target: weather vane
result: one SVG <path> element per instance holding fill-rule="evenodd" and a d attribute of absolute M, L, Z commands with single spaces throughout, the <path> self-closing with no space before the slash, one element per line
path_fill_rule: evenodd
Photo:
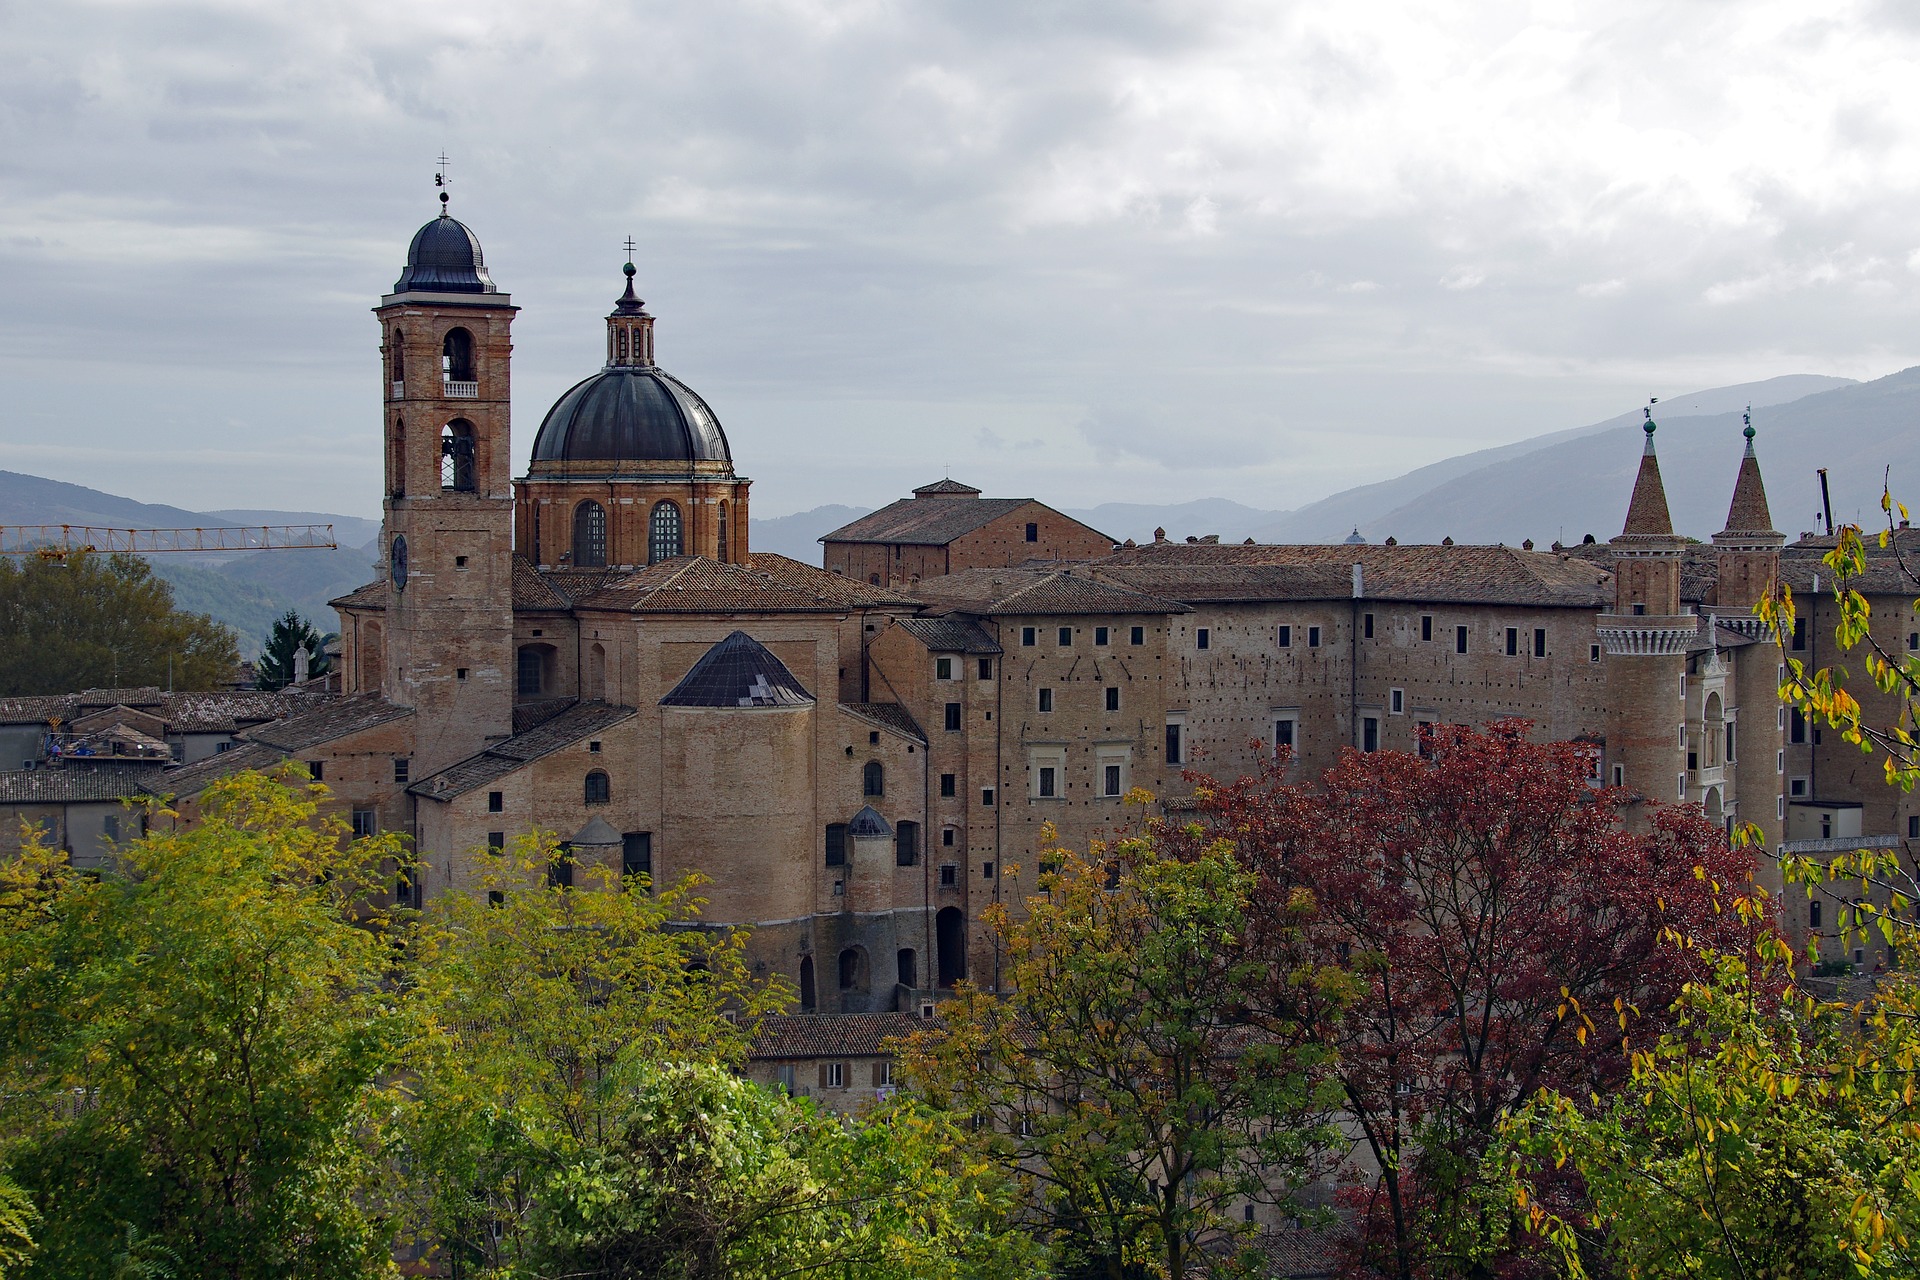
<path fill-rule="evenodd" d="M 442 211 L 445 215 L 450 196 L 446 189 L 450 184 L 450 180 L 447 175 L 447 171 L 450 161 L 443 151 L 438 158 L 438 168 L 435 174 L 435 186 L 440 189 L 439 199 L 442 205 Z"/>

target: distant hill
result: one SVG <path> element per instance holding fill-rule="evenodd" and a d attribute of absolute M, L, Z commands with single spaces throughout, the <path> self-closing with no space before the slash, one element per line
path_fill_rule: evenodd
<path fill-rule="evenodd" d="M 1262 510 L 1221 498 L 1209 498 L 1169 505 L 1109 503 L 1088 509 L 1064 509 L 1065 513 L 1117 540 L 1151 541 L 1155 528 L 1165 528 L 1170 536 L 1218 534 L 1226 541 L 1239 541 L 1288 514 L 1280 511 Z"/>
<path fill-rule="evenodd" d="M 821 565 L 823 549 L 818 541 L 819 537 L 870 512 L 872 508 L 830 504 L 786 516 L 768 519 L 750 518 L 750 549 L 754 551 L 773 552 L 816 566 Z"/>

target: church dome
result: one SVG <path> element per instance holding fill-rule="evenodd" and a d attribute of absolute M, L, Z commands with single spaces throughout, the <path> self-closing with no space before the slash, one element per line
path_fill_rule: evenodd
<path fill-rule="evenodd" d="M 533 446 L 532 461 L 625 461 L 706 462 L 731 464 L 730 449 L 722 427 L 706 402 L 687 386 L 653 365 L 612 365 L 575 385 L 554 404 L 541 424 Z"/>
<path fill-rule="evenodd" d="M 394 288 L 393 293 L 420 292 L 492 294 L 499 291 L 486 270 L 480 243 L 468 227 L 444 212 L 420 228 L 410 244 L 406 265 Z"/>

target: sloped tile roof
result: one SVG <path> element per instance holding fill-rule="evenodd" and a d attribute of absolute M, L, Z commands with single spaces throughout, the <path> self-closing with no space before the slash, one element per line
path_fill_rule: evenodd
<path fill-rule="evenodd" d="M 1182 600 L 1270 600 L 1351 598 L 1353 563 L 1362 565 L 1363 595 L 1367 599 L 1498 604 L 1530 604 L 1594 608 L 1610 600 L 1611 576 L 1599 563 L 1576 556 L 1496 546 L 1389 545 L 1241 545 L 1154 543 L 1118 552 L 1093 566 L 1097 574 Z"/>
<path fill-rule="evenodd" d="M 578 703 L 580 699 L 573 697 L 558 697 L 534 702 L 517 704 L 513 709 L 513 733 L 517 735 L 526 733 L 549 721 Z"/>
<path fill-rule="evenodd" d="M 934 1024 L 906 1013 L 891 1012 L 837 1015 L 798 1015 L 776 1016 L 763 1019 L 753 1039 L 749 1056 L 755 1060 L 803 1059 L 829 1057 L 867 1057 L 890 1056 L 884 1045 L 889 1040 L 900 1039 Z"/>
<path fill-rule="evenodd" d="M 195 795 L 217 780 L 245 770 L 268 770 L 287 758 L 286 753 L 276 748 L 256 743 L 245 743 L 229 751 L 219 753 L 199 761 L 151 775 L 146 788 L 151 794 L 183 797 Z"/>
<path fill-rule="evenodd" d="M 110 768 L 75 768 L 71 767 L 0 771 L 0 804 L 42 804 L 109 801 L 125 798 L 144 797 L 149 791 L 149 780 L 163 772 L 159 767 L 135 767 L 117 765 Z"/>
<path fill-rule="evenodd" d="M 1891 546 L 1884 550 L 1879 547 L 1877 533 L 1870 528 L 1864 533 L 1866 573 L 1851 584 L 1865 594 L 1888 594 L 1905 596 L 1909 601 L 1920 596 L 1920 586 L 1901 567 L 1902 559 L 1909 569 L 1920 573 L 1920 529 L 1896 531 Z M 1836 541 L 1832 536 L 1803 537 L 1782 550 L 1780 566 L 1781 578 L 1797 593 L 1811 592 L 1813 576 L 1818 575 L 1822 592 L 1830 595 L 1833 579 L 1832 572 L 1820 559 L 1833 549 Z"/>
<path fill-rule="evenodd" d="M 387 583 L 383 580 L 375 580 L 329 601 L 329 605 L 335 608 L 384 609 L 387 599 Z"/>
<path fill-rule="evenodd" d="M 1647 437 L 1621 537 L 1631 538 L 1670 538 L 1673 534 L 1671 518 L 1651 433 L 1653 426 L 1649 423 Z"/>
<path fill-rule="evenodd" d="M 431 799 L 449 800 L 509 774 L 531 762 L 583 740 L 636 714 L 633 708 L 596 702 L 579 704 L 527 732 L 515 735 L 408 787 L 410 793 Z"/>
<path fill-rule="evenodd" d="M 809 706 L 816 700 L 777 656 L 744 631 L 736 630 L 709 648 L 658 704 L 664 707 L 713 708 L 757 708 Z"/>
<path fill-rule="evenodd" d="M 1763 480 L 1751 440 L 1746 445 L 1738 473 L 1724 533 L 1766 536 L 1778 536 L 1773 526 Z"/>
<path fill-rule="evenodd" d="M 1085 567 L 1065 569 L 1019 568 L 973 569 L 922 581 L 915 590 L 937 612 L 956 612 L 987 616 L 1111 614 L 1168 614 L 1190 612 L 1182 602 L 1136 589 Z"/>
<path fill-rule="evenodd" d="M 51 695 L 47 696 L 23 696 L 0 698 L 0 724 L 46 724 L 57 718 L 63 723 L 71 721 L 77 708 L 77 701 L 74 695 Z"/>
<path fill-rule="evenodd" d="M 152 708 L 161 705 L 166 695 L 156 686 L 135 687 L 95 689 L 83 690 L 75 695 L 78 705 L 83 708 L 122 706 L 137 708 Z"/>
<path fill-rule="evenodd" d="M 842 542 L 943 546 L 1035 501 L 1030 498 L 997 498 L 932 496 L 900 499 L 823 536 L 820 541 L 827 543 Z"/>
<path fill-rule="evenodd" d="M 167 694 L 161 714 L 173 732 L 196 733 L 234 732 L 243 727 L 286 717 L 313 706 L 315 694 L 281 691 L 221 691 Z"/>
<path fill-rule="evenodd" d="M 917 496 L 924 495 L 956 495 L 977 496 L 981 494 L 982 490 L 948 477 L 936 482 L 915 488 L 912 492 Z"/>
<path fill-rule="evenodd" d="M 917 603 L 913 598 L 866 584 L 771 553 L 753 553 L 745 566 L 719 562 L 700 557 L 679 557 L 610 579 L 604 586 L 576 600 L 579 607 L 637 613 L 840 612 L 850 609 L 896 607 L 910 609 Z"/>
<path fill-rule="evenodd" d="M 326 698 L 323 705 L 287 718 L 243 731 L 246 739 L 277 748 L 285 752 L 295 752 L 355 734 L 413 714 L 411 709 L 391 704 L 374 695 L 358 695 L 347 698 Z"/>
<path fill-rule="evenodd" d="M 895 704 L 866 702 L 862 703 L 839 703 L 841 709 L 861 719 L 886 729 L 897 731 L 923 744 L 928 741 L 924 732 L 906 709 Z"/>
<path fill-rule="evenodd" d="M 537 611 L 568 608 L 570 601 L 523 555 L 514 555 L 512 562 L 512 605 L 515 610 Z"/>
<path fill-rule="evenodd" d="M 899 619 L 898 623 L 933 652 L 960 652 L 970 654 L 997 654 L 1004 651 L 998 642 L 979 624 L 964 619 L 944 617 L 912 617 Z"/>

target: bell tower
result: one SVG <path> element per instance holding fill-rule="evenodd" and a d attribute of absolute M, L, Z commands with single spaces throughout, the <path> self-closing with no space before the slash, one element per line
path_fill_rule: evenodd
<path fill-rule="evenodd" d="M 414 777 L 429 774 L 511 733 L 513 686 L 511 591 L 513 506 L 509 426 L 511 325 L 516 309 L 489 277 L 477 237 L 446 211 L 443 189 L 441 214 L 416 233 L 395 289 L 374 310 L 382 332 L 385 459 L 384 534 L 386 593 L 380 691 L 387 700 L 416 710 Z"/>
<path fill-rule="evenodd" d="M 1622 534 L 1611 540 L 1615 596 L 1614 609 L 1597 617 L 1596 629 L 1607 656 L 1606 782 L 1628 787 L 1649 799 L 1671 802 L 1686 798 L 1687 652 L 1698 641 L 1699 619 L 1680 604 L 1680 574 L 1685 544 L 1674 534 L 1654 444 L 1656 424 L 1647 408 L 1643 452 Z"/>

